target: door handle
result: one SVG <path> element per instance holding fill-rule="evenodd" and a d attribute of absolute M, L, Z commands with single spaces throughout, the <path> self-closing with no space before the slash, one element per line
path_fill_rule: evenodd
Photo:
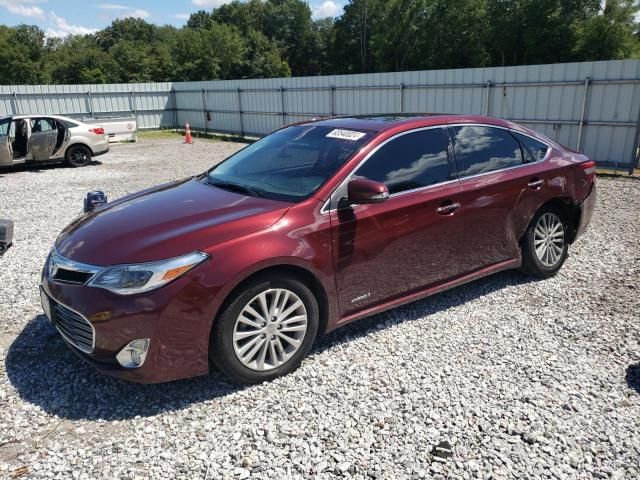
<path fill-rule="evenodd" d="M 461 207 L 461 204 L 457 202 L 453 203 L 449 203 L 439 206 L 436 210 L 437 214 L 445 215 L 453 213 L 453 212 Z"/>
<path fill-rule="evenodd" d="M 528 187 L 534 189 L 538 189 L 544 185 L 544 180 L 540 179 L 538 179 L 534 177 L 534 178 L 531 179 L 528 184 Z"/>

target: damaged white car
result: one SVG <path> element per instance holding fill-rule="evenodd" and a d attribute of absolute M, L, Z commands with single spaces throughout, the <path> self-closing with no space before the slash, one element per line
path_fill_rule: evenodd
<path fill-rule="evenodd" d="M 17 116 L 0 117 L 0 167 L 4 167 L 19 164 L 37 162 L 64 162 L 73 167 L 80 167 L 89 164 L 92 158 L 108 152 L 109 148 L 108 138 L 103 128 L 97 125 L 83 123 L 77 120 L 55 115 L 15 115 Z"/>

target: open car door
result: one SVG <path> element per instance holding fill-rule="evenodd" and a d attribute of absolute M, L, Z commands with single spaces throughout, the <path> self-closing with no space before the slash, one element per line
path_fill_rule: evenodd
<path fill-rule="evenodd" d="M 57 156 L 58 153 L 65 148 L 70 138 L 71 134 L 69 129 L 64 123 L 57 119 L 51 119 L 57 127 L 57 137 L 55 146 L 53 151 L 52 156 Z"/>
<path fill-rule="evenodd" d="M 7 118 L 0 120 L 0 166 L 5 166 L 13 164 L 13 157 L 11 143 L 9 133 L 11 121 L 11 118 Z"/>
<path fill-rule="evenodd" d="M 55 121 L 50 118 L 39 117 L 31 119 L 31 134 L 29 140 L 29 147 L 30 159 L 40 161 L 49 160 L 51 157 L 55 148 L 58 134 L 58 128 Z"/>

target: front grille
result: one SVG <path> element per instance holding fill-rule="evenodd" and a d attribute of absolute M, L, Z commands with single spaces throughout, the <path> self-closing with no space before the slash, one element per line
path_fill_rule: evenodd
<path fill-rule="evenodd" d="M 72 270 L 68 270 L 63 268 L 58 268 L 57 272 L 53 277 L 53 279 L 59 281 L 68 283 L 81 284 L 85 284 L 94 274 L 89 272 L 84 272 Z"/>
<path fill-rule="evenodd" d="M 54 325 L 67 341 L 83 352 L 88 353 L 92 353 L 94 348 L 94 341 L 95 333 L 92 325 L 84 317 L 64 306 L 52 300 L 52 312 L 54 315 Z"/>

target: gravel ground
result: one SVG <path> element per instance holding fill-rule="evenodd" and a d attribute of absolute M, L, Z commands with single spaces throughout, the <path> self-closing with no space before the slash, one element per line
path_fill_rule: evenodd
<path fill-rule="evenodd" d="M 15 244 L 0 261 L 0 454 L 0 477 L 45 478 L 252 478 L 275 479 L 300 478 L 596 478 L 635 479 L 640 477 L 640 294 L 640 180 L 600 178 L 598 207 L 589 231 L 573 246 L 566 265 L 553 280 L 535 281 L 513 272 L 506 272 L 351 325 L 320 339 L 298 372 L 267 384 L 242 389 L 228 384 L 220 374 L 155 386 L 129 384 L 99 375 L 71 354 L 42 315 L 37 290 L 41 266 L 58 232 L 79 213 L 85 191 L 101 186 L 111 198 L 168 180 L 194 174 L 238 148 L 240 144 L 200 142 L 188 147 L 175 139 L 161 139 L 114 147 L 99 164 L 83 169 L 53 168 L 0 172 L 0 216 L 16 220 Z"/>

